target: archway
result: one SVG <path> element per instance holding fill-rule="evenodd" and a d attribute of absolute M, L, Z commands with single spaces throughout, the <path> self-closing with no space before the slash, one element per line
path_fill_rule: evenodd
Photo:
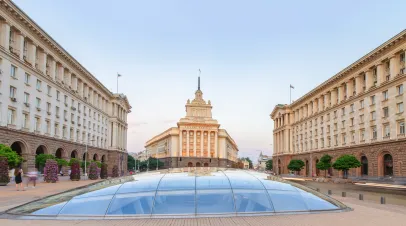
<path fill-rule="evenodd" d="M 106 156 L 104 154 L 101 159 L 101 162 L 104 163 L 106 162 Z"/>
<path fill-rule="evenodd" d="M 209 164 L 208 163 L 204 163 L 204 167 L 209 167 Z"/>
<path fill-rule="evenodd" d="M 316 166 L 317 166 L 318 162 L 319 164 L 319 159 L 316 159 L 315 163 L 317 164 L 315 166 L 316 168 L 316 176 L 319 176 L 320 175 L 320 171 Z"/>
<path fill-rule="evenodd" d="M 62 148 L 58 148 L 55 154 L 55 157 L 61 159 L 63 158 L 63 152 L 64 152 Z"/>
<path fill-rule="evenodd" d="M 383 165 L 384 172 L 384 176 L 393 176 L 393 159 L 391 155 L 389 154 L 385 154 L 383 158 L 384 162 L 384 167 Z"/>
<path fill-rule="evenodd" d="M 99 158 L 97 154 L 94 154 L 93 157 L 94 162 L 95 161 L 99 161 Z"/>
<path fill-rule="evenodd" d="M 22 153 L 25 152 L 25 146 L 22 142 L 18 141 L 15 142 L 9 147 L 14 151 L 20 156 L 22 156 Z"/>
<path fill-rule="evenodd" d="M 73 158 L 77 159 L 78 158 L 78 154 L 76 150 L 74 150 L 73 152 L 72 150 L 70 157 Z"/>
<path fill-rule="evenodd" d="M 196 165 L 196 167 L 201 167 L 201 163 L 199 162 L 197 162 Z"/>
<path fill-rule="evenodd" d="M 305 174 L 306 172 L 306 177 L 309 177 L 309 172 L 310 174 L 309 170 L 310 172 L 309 167 L 309 162 L 307 159 L 305 162 L 306 171 Z"/>
<path fill-rule="evenodd" d="M 189 162 L 188 165 L 188 167 L 193 167 L 193 163 L 191 162 Z"/>
<path fill-rule="evenodd" d="M 46 152 L 46 147 L 43 145 L 41 145 L 37 147 L 36 152 L 36 156 L 37 156 L 41 154 L 45 154 Z M 35 164 L 35 168 L 39 170 L 41 172 L 43 172 L 43 166 L 40 167 L 36 162 Z"/>
<path fill-rule="evenodd" d="M 361 176 L 368 176 L 368 160 L 366 156 L 362 156 L 361 159 Z"/>

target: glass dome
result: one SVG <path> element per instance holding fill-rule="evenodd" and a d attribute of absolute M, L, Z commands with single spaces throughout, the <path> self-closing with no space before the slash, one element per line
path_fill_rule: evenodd
<path fill-rule="evenodd" d="M 31 216 L 71 217 L 73 216 L 114 218 L 119 217 L 163 217 L 184 216 L 189 217 L 231 215 L 236 216 L 240 215 L 269 214 L 323 211 L 337 211 L 346 209 L 347 207 L 329 197 L 294 183 L 283 181 L 279 178 L 252 171 L 203 168 L 199 170 L 186 169 L 182 173 L 182 169 L 170 170 L 154 173 L 143 173 L 130 177 L 132 181 L 123 182 L 118 184 L 111 184 L 95 189 L 80 191 L 75 194 L 61 194 L 56 198 L 46 199 L 36 204 L 30 203 L 28 207 L 13 212 Z"/>

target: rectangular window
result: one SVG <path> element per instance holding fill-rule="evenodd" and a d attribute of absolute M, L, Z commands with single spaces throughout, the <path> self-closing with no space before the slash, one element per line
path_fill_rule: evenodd
<path fill-rule="evenodd" d="M 360 133 L 360 140 L 363 141 L 365 140 L 365 130 L 361 130 Z"/>
<path fill-rule="evenodd" d="M 376 139 L 377 137 L 377 128 L 378 127 L 374 126 L 371 128 L 372 134 L 372 139 Z"/>
<path fill-rule="evenodd" d="M 383 100 L 388 100 L 388 90 L 387 90 L 382 93 L 383 97 Z"/>
<path fill-rule="evenodd" d="M 42 83 L 40 80 L 37 80 L 36 87 L 37 90 L 40 91 L 41 91 L 41 87 Z"/>
<path fill-rule="evenodd" d="M 22 127 L 28 129 L 29 119 L 29 115 L 27 113 L 23 113 L 23 119 L 22 124 L 23 122 Z"/>
<path fill-rule="evenodd" d="M 51 86 L 47 85 L 47 95 L 51 96 Z"/>
<path fill-rule="evenodd" d="M 399 134 L 405 134 L 405 122 L 399 122 Z"/>
<path fill-rule="evenodd" d="M 16 73 L 17 75 L 16 70 L 17 72 L 17 67 L 13 65 L 11 65 L 10 76 L 14 78 L 17 78 L 16 75 L 17 77 Z"/>
<path fill-rule="evenodd" d="M 346 144 L 346 134 L 344 134 L 346 133 L 342 134 L 342 143 L 345 144 Z"/>
<path fill-rule="evenodd" d="M 64 102 L 67 106 L 68 100 L 68 96 L 65 95 L 64 98 Z"/>
<path fill-rule="evenodd" d="M 337 118 L 337 111 L 334 111 L 334 118 Z"/>
<path fill-rule="evenodd" d="M 8 109 L 8 114 L 7 123 L 10 125 L 15 125 L 15 121 L 16 113 L 14 109 Z"/>
<path fill-rule="evenodd" d="M 343 107 L 342 110 L 342 116 L 346 115 L 345 114 L 345 107 Z"/>
<path fill-rule="evenodd" d="M 402 103 L 398 103 L 397 106 L 398 113 L 403 113 L 404 111 L 403 101 Z"/>
<path fill-rule="evenodd" d="M 50 121 L 47 120 L 46 123 L 46 133 L 49 134 L 50 134 L 51 128 Z"/>
<path fill-rule="evenodd" d="M 68 111 L 64 110 L 64 118 L 67 122 L 68 119 L 67 116 L 67 112 Z"/>
<path fill-rule="evenodd" d="M 364 115 L 362 115 L 364 114 L 360 115 L 360 123 L 363 123 L 364 121 Z"/>
<path fill-rule="evenodd" d="M 35 118 L 34 131 L 39 132 L 40 130 L 40 118 L 37 117 Z"/>
<path fill-rule="evenodd" d="M 59 116 L 59 108 L 60 107 L 56 106 L 56 109 L 55 113 L 58 118 Z"/>
<path fill-rule="evenodd" d="M 60 91 L 56 91 L 56 98 L 58 102 L 60 99 Z"/>
<path fill-rule="evenodd" d="M 403 94 L 403 84 L 402 84 L 398 86 L 397 87 L 397 94 L 399 95 Z"/>
<path fill-rule="evenodd" d="M 385 124 L 387 125 L 384 125 L 384 137 L 390 137 L 390 128 L 389 124 Z"/>
<path fill-rule="evenodd" d="M 10 86 L 10 94 L 9 92 L 10 98 L 16 98 L 16 88 L 12 86 Z"/>
<path fill-rule="evenodd" d="M 342 123 L 342 128 L 345 128 L 345 120 L 343 120 Z"/>
<path fill-rule="evenodd" d="M 24 95 L 24 103 L 27 104 L 29 103 L 29 98 L 30 94 L 25 92 Z"/>
<path fill-rule="evenodd" d="M 36 98 L 36 107 L 39 108 L 40 108 L 41 104 L 41 99 L 40 98 Z"/>
<path fill-rule="evenodd" d="M 75 114 L 71 113 L 71 120 L 73 123 L 74 119 L 74 115 Z"/>
<path fill-rule="evenodd" d="M 24 80 L 25 84 L 29 84 L 30 82 L 30 75 L 27 73 L 25 73 Z"/>
<path fill-rule="evenodd" d="M 384 107 L 383 110 L 383 117 L 386 118 L 389 116 L 389 111 L 388 107 Z"/>
<path fill-rule="evenodd" d="M 335 145 L 338 145 L 338 135 L 335 135 L 334 138 Z"/>
<path fill-rule="evenodd" d="M 47 112 L 50 113 L 51 111 L 51 103 L 47 102 Z"/>
<path fill-rule="evenodd" d="M 351 118 L 350 120 L 351 126 L 354 126 L 354 118 Z"/>
<path fill-rule="evenodd" d="M 353 113 L 354 111 L 354 104 L 351 104 L 350 107 L 350 112 Z"/>
<path fill-rule="evenodd" d="M 355 142 L 355 132 L 351 132 L 351 141 L 354 142 Z"/>
<path fill-rule="evenodd" d="M 364 100 L 361 100 L 360 103 L 360 109 L 363 109 L 364 107 Z"/>
<path fill-rule="evenodd" d="M 373 111 L 371 113 L 371 120 L 376 120 L 376 113 L 377 112 Z"/>
<path fill-rule="evenodd" d="M 54 135 L 59 136 L 59 124 L 57 123 L 55 123 L 54 128 Z"/>
<path fill-rule="evenodd" d="M 370 97 L 371 105 L 373 105 L 375 104 L 375 96 L 372 96 Z"/>
<path fill-rule="evenodd" d="M 336 131 L 338 126 L 337 123 L 334 123 L 334 130 Z"/>

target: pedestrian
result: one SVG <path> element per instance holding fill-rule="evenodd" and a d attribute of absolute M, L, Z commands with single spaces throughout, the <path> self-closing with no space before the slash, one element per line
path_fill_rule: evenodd
<path fill-rule="evenodd" d="M 27 186 L 26 186 L 28 189 L 29 184 L 32 180 L 33 183 L 33 187 L 31 188 L 35 188 L 36 186 L 36 181 L 38 176 L 38 172 L 36 168 L 34 170 L 27 173 L 28 178 L 27 182 Z"/>
<path fill-rule="evenodd" d="M 68 170 L 68 174 L 70 177 L 71 173 L 71 169 Z"/>
<path fill-rule="evenodd" d="M 18 188 L 19 184 L 21 188 L 24 192 L 26 190 L 23 187 L 22 179 L 23 173 L 23 169 L 22 171 L 21 167 L 17 167 L 14 172 L 15 177 L 16 189 L 18 192 L 19 190 Z"/>
<path fill-rule="evenodd" d="M 9 175 L 10 181 L 14 181 L 15 176 L 14 175 L 15 169 L 14 168 L 9 170 Z"/>

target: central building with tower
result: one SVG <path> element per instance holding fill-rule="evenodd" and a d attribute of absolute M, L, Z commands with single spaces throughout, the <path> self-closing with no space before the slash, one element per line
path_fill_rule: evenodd
<path fill-rule="evenodd" d="M 207 103 L 203 98 L 203 94 L 200 88 L 200 76 L 198 82 L 198 89 L 195 93 L 195 98 L 191 101 L 187 99 L 186 108 L 186 116 L 180 119 L 176 127 L 172 127 L 154 137 L 146 142 L 145 146 L 148 156 L 155 157 L 164 163 L 164 168 L 191 167 L 231 167 L 232 163 L 237 162 L 238 154 L 238 148 L 235 142 L 225 129 L 220 129 L 220 125 L 217 120 L 212 118 L 212 106 L 210 100 Z"/>

